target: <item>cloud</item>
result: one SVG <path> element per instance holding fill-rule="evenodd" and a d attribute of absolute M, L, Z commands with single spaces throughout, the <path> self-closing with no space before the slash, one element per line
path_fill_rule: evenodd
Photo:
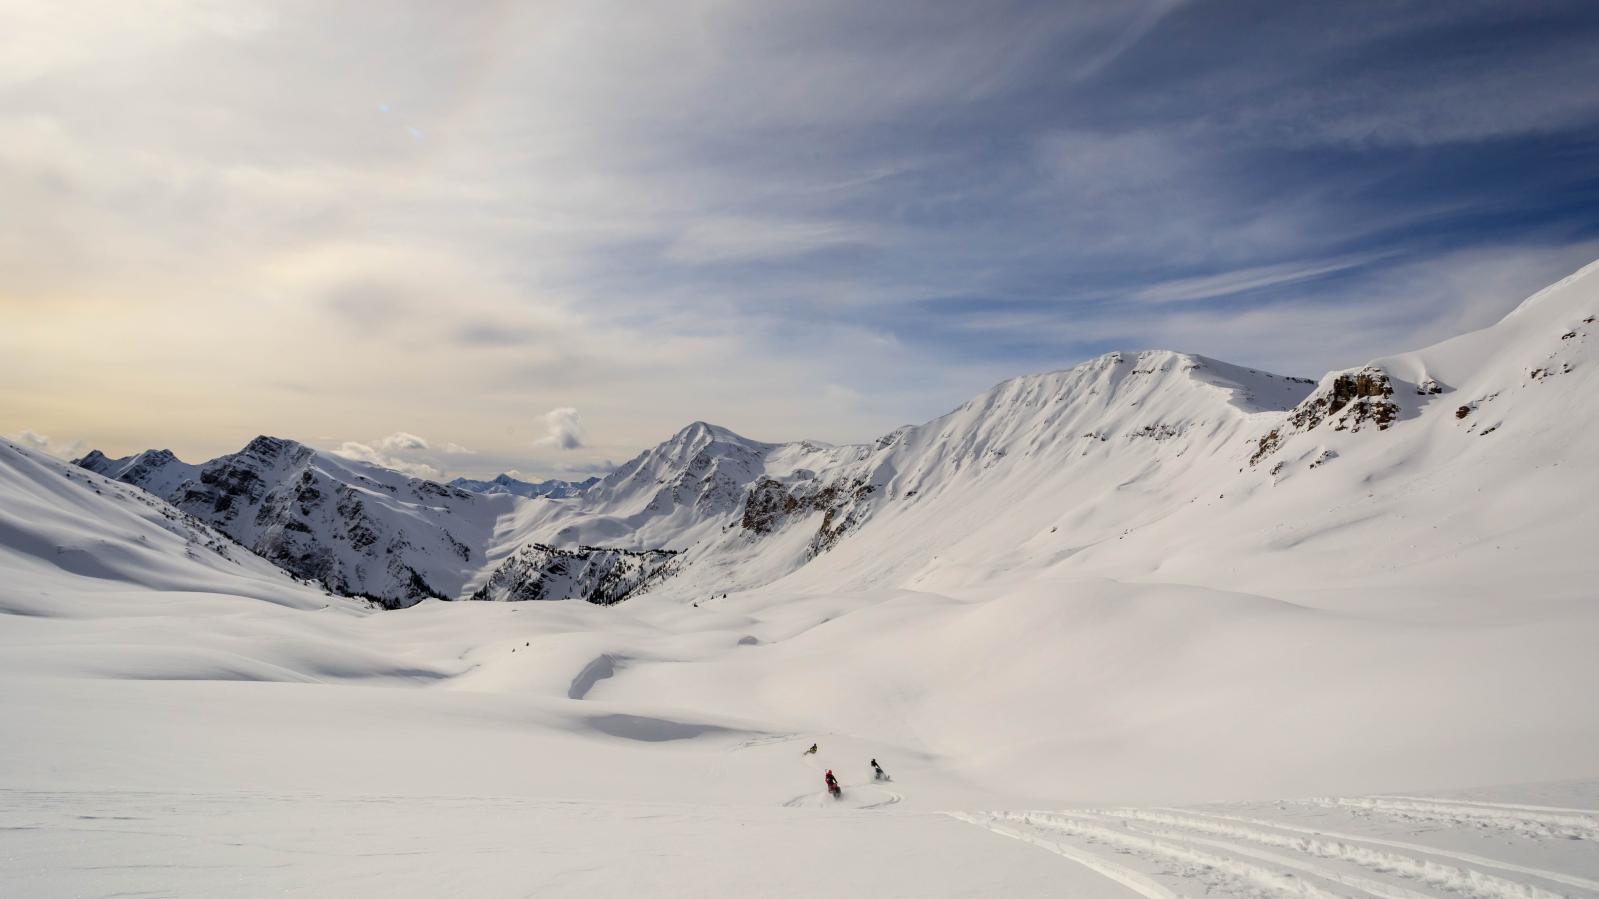
<path fill-rule="evenodd" d="M 7 435 L 7 439 L 33 450 L 58 458 L 67 459 L 74 457 L 83 450 L 84 444 L 80 439 L 64 443 L 57 443 L 47 436 L 26 429 L 19 432 Z"/>
<path fill-rule="evenodd" d="M 526 344 L 534 338 L 535 334 L 527 329 L 494 322 L 476 322 L 461 326 L 454 331 L 454 341 L 462 345 L 476 347 L 512 347 Z"/>
<path fill-rule="evenodd" d="M 1391 354 L 1417 349 L 1495 323 L 1532 293 L 1599 256 L 1599 239 L 1555 247 L 1529 246 L 1466 250 L 1435 257 L 1391 261 L 1375 270 L 1354 272 L 1346 278 L 1302 282 L 1271 291 L 1263 303 L 1182 304 L 1129 307 L 1090 322 L 1058 323 L 1025 309 L 981 323 L 999 333 L 1027 331 L 1044 344 L 1077 340 L 1093 350 L 1161 348 L 1196 353 L 1289 375 L 1316 377 Z"/>
<path fill-rule="evenodd" d="M 864 230 L 836 221 L 789 221 L 751 217 L 737 218 L 712 218 L 690 224 L 664 251 L 668 259 L 691 264 L 779 259 L 801 255 L 828 248 L 872 243 L 880 239 Z"/>
<path fill-rule="evenodd" d="M 706 3 L 689 15 L 663 4 L 394 4 L 377 32 L 367 11 L 341 4 L 234 6 L 177 0 L 155 17 L 107 1 L 79 16 L 0 10 L 0 32 L 28 38 L 0 55 L 0 171 L 5 377 L 28 391 L 0 391 L 0 420 L 45 423 L 60 433 L 109 434 L 203 458 L 236 449 L 237 431 L 382 436 L 397 422 L 446 421 L 477 464 L 532 467 L 529 444 L 578 450 L 560 458 L 627 457 L 698 418 L 766 439 L 862 440 L 946 410 L 1002 377 L 1064 365 L 1115 346 L 1174 346 L 1264 365 L 1267 353 L 1306 367 L 1475 318 L 1478 290 L 1403 293 L 1383 316 L 1384 290 L 1411 290 L 1399 268 L 1510 248 L 1553 259 L 1591 230 L 1599 72 L 1592 3 L 1474 4 L 927 3 L 916 0 Z M 357 444 L 383 460 L 445 467 L 469 454 L 369 440 Z M 559 408 L 613 443 L 594 447 L 579 424 L 524 426 L 505 410 Z"/>
<path fill-rule="evenodd" d="M 452 442 L 451 442 L 445 444 L 443 450 L 446 454 L 455 455 L 475 455 L 476 451 Z"/>
<path fill-rule="evenodd" d="M 578 463 L 566 466 L 561 470 L 568 479 L 582 479 L 589 476 L 602 476 L 608 474 L 617 468 L 616 463 L 609 459 L 601 461 L 585 463 Z"/>
<path fill-rule="evenodd" d="M 560 407 L 551 410 L 542 417 L 547 431 L 546 435 L 534 441 L 534 445 L 542 447 L 552 446 L 562 450 L 573 450 L 585 445 L 585 431 L 581 423 L 577 409 L 570 407 Z"/>
<path fill-rule="evenodd" d="M 336 449 L 332 451 L 335 455 L 399 472 L 418 478 L 437 481 L 443 476 L 440 470 L 428 464 L 416 462 L 409 462 L 383 453 L 369 445 L 354 441 L 345 441 Z"/>
<path fill-rule="evenodd" d="M 417 451 L 424 451 L 429 449 L 429 444 L 424 438 L 407 432 L 399 431 L 384 438 L 378 443 L 379 447 L 388 452 Z"/>
<path fill-rule="evenodd" d="M 1140 289 L 1132 294 L 1132 299 L 1151 303 L 1168 303 L 1217 298 L 1245 292 L 1288 286 L 1365 265 L 1380 257 L 1378 253 L 1302 264 L 1290 263 L 1233 270 L 1211 275 L 1165 281 Z"/>

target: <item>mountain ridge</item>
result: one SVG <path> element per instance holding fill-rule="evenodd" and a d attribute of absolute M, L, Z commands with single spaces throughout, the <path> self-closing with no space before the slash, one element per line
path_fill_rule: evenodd
<path fill-rule="evenodd" d="M 484 480 L 458 477 L 446 482 L 447 486 L 484 494 L 507 493 L 529 498 L 544 497 L 555 499 L 566 499 L 575 496 L 599 481 L 600 477 L 592 477 L 576 482 L 562 479 L 549 479 L 537 482 L 530 482 L 514 477 L 508 473 L 501 473 L 493 478 Z"/>
<path fill-rule="evenodd" d="M 685 596 L 745 589 L 781 579 L 948 583 L 961 550 L 1026 557 L 1030 563 L 1086 565 L 1164 521 L 1226 514 L 1234 501 L 1271 505 L 1263 490 L 1332 470 L 1386 470 L 1368 435 L 1381 432 L 1391 453 L 1442 454 L 1431 446 L 1499 430 L 1510 398 L 1529 384 L 1559 385 L 1589 364 L 1595 264 L 1532 296 L 1494 326 L 1313 380 L 1282 376 L 1194 354 L 1158 350 L 1108 353 L 1064 369 L 1007 379 L 928 423 L 903 426 L 867 444 L 765 443 L 700 420 L 556 501 L 498 491 L 482 495 L 377 469 L 277 438 L 259 437 L 239 453 L 192 466 L 159 449 L 115 460 L 93 451 L 79 464 L 164 495 L 288 568 L 344 592 L 363 592 L 396 606 L 433 598 L 626 598 L 639 588 Z M 290 478 L 310 479 L 311 489 L 394 513 L 316 517 Z M 332 562 L 323 550 L 327 542 L 361 543 L 366 556 Z M 599 566 L 579 579 L 565 578 L 575 561 Z M 885 535 L 840 554 L 858 532 Z M 1319 501 L 1308 496 L 1286 516 L 1297 520 Z M 254 519 L 231 510 L 235 501 L 248 506 Z M 1525 413 L 1532 418 L 1553 414 L 1541 405 Z M 440 567 L 441 552 L 459 559 Z"/>

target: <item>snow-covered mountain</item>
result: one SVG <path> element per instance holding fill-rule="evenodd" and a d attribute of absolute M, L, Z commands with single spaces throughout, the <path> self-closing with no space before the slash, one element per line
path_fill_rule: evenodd
<path fill-rule="evenodd" d="M 489 480 L 477 480 L 465 478 L 455 478 L 446 485 L 478 493 L 493 494 L 506 493 L 528 498 L 543 497 L 558 499 L 572 498 L 599 481 L 599 477 L 593 477 L 577 482 L 558 479 L 553 479 L 537 482 L 523 481 L 503 473 Z"/>
<path fill-rule="evenodd" d="M 147 490 L 209 524 L 296 576 L 316 581 L 341 594 L 367 596 L 391 606 L 406 606 L 427 597 L 454 598 L 483 563 L 483 551 L 498 517 L 508 509 L 511 497 L 475 494 L 329 454 L 290 440 L 264 436 L 252 440 L 243 450 L 197 465 L 185 464 L 166 449 L 114 460 L 94 450 L 76 462 L 83 468 Z"/>
<path fill-rule="evenodd" d="M 879 519 L 909 521 L 916 529 L 947 536 L 946 522 L 962 522 L 979 508 L 997 504 L 1005 510 L 992 517 L 1013 522 L 1033 519 L 1054 504 L 1038 502 L 1056 489 L 1063 501 L 1104 483 L 1118 484 L 1155 465 L 1172 492 L 1191 474 L 1196 462 L 1246 438 L 1265 416 L 1284 413 L 1307 395 L 1314 384 L 1183 353 L 1110 354 L 1064 371 L 1012 379 L 929 424 L 901 428 L 868 445 L 832 446 L 815 442 L 761 443 L 700 421 L 626 463 L 571 503 L 519 507 L 510 543 L 525 541 L 554 546 L 588 545 L 676 551 L 671 576 L 656 579 L 661 590 L 712 593 L 758 586 L 797 571 Z M 894 538 L 886 548 L 867 542 L 864 551 L 885 563 L 926 542 Z"/>
<path fill-rule="evenodd" d="M 566 500 L 456 491 L 265 437 L 236 455 L 193 466 L 160 452 L 83 463 L 156 492 L 0 443 L 0 763 L 9 792 L 0 814 L 9 874 L 24 895 L 229 893 L 243 866 L 275 892 L 383 883 L 402 893 L 525 893 L 529 882 L 590 896 L 637 892 L 644 876 L 699 896 L 791 886 L 787 893 L 1142 896 L 1327 895 L 1542 897 L 1599 894 L 1599 772 L 1594 535 L 1599 533 L 1599 266 L 1538 294 L 1492 328 L 1305 381 L 1179 353 L 1110 354 L 1067 370 L 1008 380 L 939 418 L 858 446 L 762 443 L 697 422 Z M 390 613 L 295 580 L 245 546 L 289 564 L 327 557 L 314 576 L 410 603 L 409 571 L 455 599 L 590 599 L 594 602 L 425 602 Z M 820 792 L 823 769 L 839 772 L 844 799 Z M 876 758 L 895 778 L 874 782 L 865 761 Z M 357 843 L 323 840 L 330 821 Z"/>
<path fill-rule="evenodd" d="M 1306 543 L 1317 521 L 1403 515 L 1397 496 L 1432 496 L 1448 479 L 1525 480 L 1594 441 L 1589 416 L 1571 415 L 1592 389 L 1593 267 L 1537 295 L 1495 326 L 1433 347 L 1307 381 L 1177 352 L 1110 353 L 1066 370 L 1011 379 L 928 424 L 903 427 L 869 444 L 765 443 L 698 421 L 594 482 L 457 481 L 447 487 L 373 468 L 279 439 L 259 438 L 240 452 L 195 467 L 159 449 L 116 461 L 91 452 L 79 464 L 167 498 L 299 576 L 403 606 L 428 596 L 489 599 L 590 598 L 611 602 L 647 589 L 703 596 L 795 578 L 795 583 L 956 585 L 999 560 L 1014 570 L 1052 567 L 1119 572 L 1134 555 L 1168 572 L 1221 553 L 1271 552 L 1269 534 L 1296 527 Z M 1431 538 L 1461 542 L 1486 539 L 1496 519 L 1457 515 Z"/>
<path fill-rule="evenodd" d="M 102 593 L 135 588 L 148 591 L 213 592 L 264 600 L 297 608 L 324 606 L 324 597 L 197 518 L 143 491 L 0 439 L 0 569 L 5 571 L 6 590 L 0 592 L 0 613 L 16 615 L 58 615 L 63 594 Z"/>

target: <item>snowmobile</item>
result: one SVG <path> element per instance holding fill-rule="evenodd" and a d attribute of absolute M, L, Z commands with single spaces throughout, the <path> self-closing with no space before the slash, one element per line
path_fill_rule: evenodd
<path fill-rule="evenodd" d="M 881 781 L 890 781 L 891 779 L 874 758 L 870 762 L 874 775 L 874 780 Z"/>
<path fill-rule="evenodd" d="M 825 776 L 825 780 L 828 791 L 832 796 L 836 800 L 841 798 L 842 794 L 841 788 L 831 770 L 828 770 Z"/>

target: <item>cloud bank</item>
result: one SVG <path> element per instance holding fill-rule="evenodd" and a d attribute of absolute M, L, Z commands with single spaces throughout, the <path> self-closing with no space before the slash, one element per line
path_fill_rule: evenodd
<path fill-rule="evenodd" d="M 338 5 L 171 1 L 159 16 L 103 2 L 63 17 L 43 4 L 0 8 L 0 429 L 78 434 L 109 452 L 170 445 L 186 459 L 237 450 L 250 436 L 337 434 L 354 452 L 449 471 L 470 455 L 393 431 L 401 423 L 472 449 L 471 472 L 572 470 L 630 456 L 692 420 L 711 420 L 763 439 L 866 440 L 906 421 L 930 419 L 1003 377 L 1056 367 L 1111 349 L 1163 346 L 1311 376 L 1481 322 L 1592 258 L 1599 196 L 1599 7 L 1582 1 L 1527 4 L 868 3 L 386 4 L 380 29 L 368 10 Z"/>

